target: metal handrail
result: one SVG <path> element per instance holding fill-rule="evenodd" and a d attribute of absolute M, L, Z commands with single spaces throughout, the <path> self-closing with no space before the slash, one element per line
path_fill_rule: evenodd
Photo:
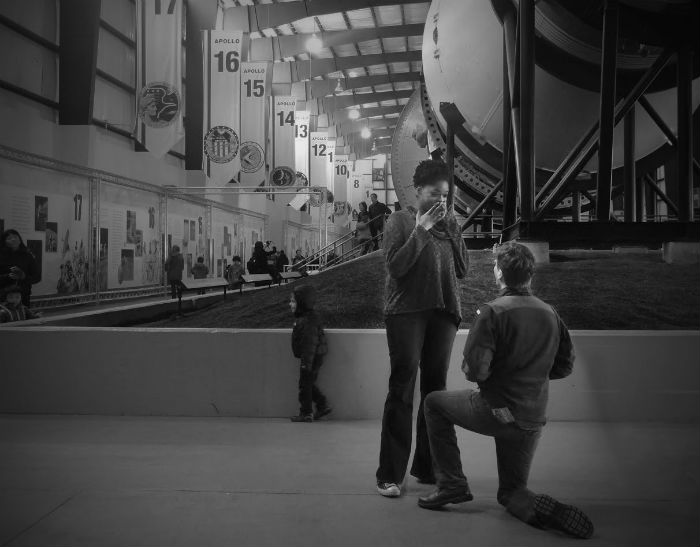
<path fill-rule="evenodd" d="M 329 254 L 328 250 L 332 248 L 335 250 L 338 246 L 355 237 L 357 229 L 355 229 L 342 236 L 336 240 L 326 245 L 303 260 L 293 265 L 294 267 L 301 268 L 305 267 L 318 260 L 319 264 L 321 263 L 321 258 Z M 381 214 L 371 218 L 367 224 L 371 223 L 377 219 L 387 215 Z"/>

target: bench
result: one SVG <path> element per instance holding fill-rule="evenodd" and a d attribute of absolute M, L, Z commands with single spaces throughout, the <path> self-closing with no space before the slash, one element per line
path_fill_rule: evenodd
<path fill-rule="evenodd" d="M 279 284 L 280 286 L 283 279 L 287 284 L 289 281 L 289 279 L 293 279 L 300 278 L 302 277 L 301 273 L 297 271 L 286 271 L 281 273 L 280 274 Z"/>
<path fill-rule="evenodd" d="M 245 274 L 241 276 L 240 292 L 242 295 L 243 285 L 248 284 L 260 282 L 267 282 L 269 288 L 274 280 L 269 274 Z"/>
<path fill-rule="evenodd" d="M 178 314 L 181 314 L 181 305 L 182 293 L 186 291 L 197 290 L 202 290 L 208 288 L 223 288 L 224 292 L 224 300 L 226 297 L 226 291 L 230 283 L 225 278 L 203 278 L 201 279 L 185 279 L 181 281 L 180 289 L 178 292 Z"/>

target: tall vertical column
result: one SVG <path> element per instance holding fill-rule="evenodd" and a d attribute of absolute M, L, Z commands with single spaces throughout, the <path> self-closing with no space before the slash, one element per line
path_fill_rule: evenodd
<path fill-rule="evenodd" d="M 572 194 L 572 222 L 581 222 L 581 191 L 575 190 Z"/>
<path fill-rule="evenodd" d="M 533 0 L 519 0 L 519 42 L 520 50 L 519 54 L 520 80 L 520 151 L 521 155 L 519 169 L 520 195 L 520 212 L 522 221 L 531 221 L 534 215 L 535 185 L 535 160 L 534 156 L 535 146 L 534 123 L 534 81 L 535 69 L 534 36 L 535 24 Z"/>
<path fill-rule="evenodd" d="M 637 220 L 636 215 L 636 176 L 635 153 L 635 109 L 633 106 L 624 117 L 624 222 L 634 222 Z"/>
<path fill-rule="evenodd" d="M 679 220 L 684 223 L 693 221 L 693 192 L 692 123 L 692 74 L 693 70 L 692 51 L 687 46 L 683 46 L 678 53 L 677 73 L 678 77 L 677 98 L 678 138 L 677 150 L 678 200 Z"/>
<path fill-rule="evenodd" d="M 97 57 L 101 0 L 63 0 L 60 5 L 59 93 L 59 125 L 88 125 L 92 124 Z"/>
<path fill-rule="evenodd" d="M 601 221 L 609 221 L 611 212 L 612 168 L 614 120 L 614 113 L 616 97 L 616 72 L 619 8 L 616 0 L 607 0 L 604 12 L 601 76 L 599 139 L 599 161 L 596 212 L 596 220 Z"/>
<path fill-rule="evenodd" d="M 507 55 L 507 42 L 509 35 L 506 30 L 504 21 L 503 56 L 503 114 L 502 118 L 503 130 L 503 155 L 502 174 L 504 182 L 503 187 L 503 228 L 511 226 L 516 222 L 517 196 L 517 185 L 515 165 L 515 155 L 512 130 L 512 108 L 509 73 Z"/>
<path fill-rule="evenodd" d="M 450 123 L 446 123 L 446 155 L 445 160 L 447 167 L 447 174 L 449 191 L 448 192 L 447 204 L 448 210 L 452 209 L 454 202 L 454 149 L 455 145 L 454 140 L 454 132 Z"/>
<path fill-rule="evenodd" d="M 92 269 L 92 274 L 89 279 L 89 291 L 95 293 L 95 300 L 99 302 L 100 278 L 101 269 L 100 264 L 100 251 L 101 247 L 100 232 L 100 182 L 99 178 L 90 178 L 89 185 L 89 207 L 90 211 L 88 232 L 91 243 L 88 247 L 88 264 L 90 264 Z"/>
<path fill-rule="evenodd" d="M 646 222 L 646 199 L 645 201 L 646 193 L 646 184 L 642 175 L 636 181 L 637 188 L 636 193 L 636 218 L 638 222 Z"/>

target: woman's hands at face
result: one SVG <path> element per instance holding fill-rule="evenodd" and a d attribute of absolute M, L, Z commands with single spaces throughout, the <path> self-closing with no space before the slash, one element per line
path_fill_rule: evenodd
<path fill-rule="evenodd" d="M 445 202 L 441 200 L 437 202 L 427 211 L 421 215 L 420 211 L 417 212 L 416 217 L 416 226 L 420 225 L 426 230 L 430 229 L 445 217 L 447 211 Z"/>

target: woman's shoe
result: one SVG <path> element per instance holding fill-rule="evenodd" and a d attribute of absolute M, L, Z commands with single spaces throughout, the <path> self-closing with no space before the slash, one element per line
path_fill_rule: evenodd
<path fill-rule="evenodd" d="M 310 423 L 314 421 L 314 418 L 312 414 L 302 414 L 290 417 L 291 422 L 301 422 Z"/>

